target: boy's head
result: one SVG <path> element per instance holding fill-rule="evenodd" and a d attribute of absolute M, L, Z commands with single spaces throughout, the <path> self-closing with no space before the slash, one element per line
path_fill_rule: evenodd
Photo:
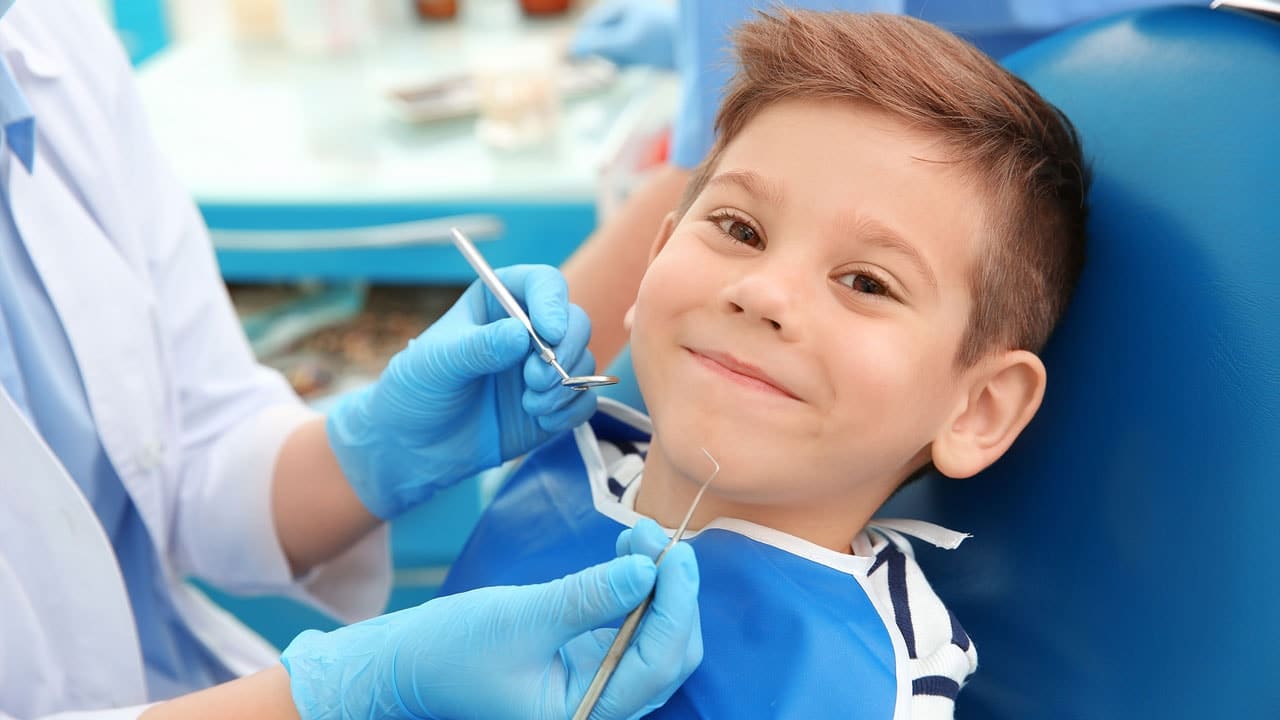
<path fill-rule="evenodd" d="M 660 233 L 634 309 L 632 344 L 637 375 L 655 423 L 654 469 L 696 476 L 706 472 L 699 446 L 709 448 L 725 466 L 717 485 L 727 513 L 779 526 L 790 510 L 812 528 L 816 507 L 833 509 L 833 519 L 855 502 L 873 511 L 906 477 L 931 462 L 950 477 L 970 476 L 1000 457 L 1038 408 L 1046 379 L 1038 352 L 1067 303 L 1083 262 L 1086 177 L 1075 132 L 1056 109 L 977 50 L 938 28 L 904 17 L 780 10 L 740 28 L 735 39 L 741 66 L 719 111 L 717 141 Z"/>

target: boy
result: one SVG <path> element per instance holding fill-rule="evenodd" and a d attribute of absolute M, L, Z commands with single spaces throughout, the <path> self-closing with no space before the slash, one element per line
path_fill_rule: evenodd
<path fill-rule="evenodd" d="M 954 479 L 972 476 L 1002 456 L 1039 407 L 1046 380 L 1038 351 L 1063 310 L 1083 264 L 1086 176 L 1074 129 L 1052 106 L 976 50 L 937 28 L 902 17 L 781 11 L 740 27 L 736 39 L 740 67 L 719 112 L 717 142 L 658 235 L 631 317 L 632 362 L 653 422 L 605 403 L 596 420 L 529 457 L 486 513 L 444 589 L 542 579 L 612 553 L 608 532 L 647 516 L 673 528 L 711 468 L 704 447 L 721 467 L 692 521 L 702 572 L 703 665 L 657 714 L 664 717 L 951 717 L 955 695 L 976 665 L 975 647 L 924 580 L 900 531 L 954 546 L 954 533 L 901 521 L 872 521 L 873 514 L 898 487 L 930 467 Z"/>

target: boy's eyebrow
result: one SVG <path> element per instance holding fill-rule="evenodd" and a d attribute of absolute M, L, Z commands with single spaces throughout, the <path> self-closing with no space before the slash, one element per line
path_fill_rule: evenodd
<path fill-rule="evenodd" d="M 732 185 L 740 188 L 757 199 L 774 206 L 780 206 L 784 204 L 784 196 L 780 187 L 757 173 L 749 170 L 729 170 L 718 173 L 707 182 L 707 186 L 718 185 Z"/>
<path fill-rule="evenodd" d="M 937 281 L 929 265 L 917 249 L 889 227 L 875 220 L 863 217 L 841 225 L 851 228 L 854 235 L 871 244 L 901 255 L 912 264 L 933 290 L 937 290 Z M 779 185 L 750 170 L 728 170 L 716 174 L 707 182 L 707 186 L 718 185 L 727 185 L 739 187 L 758 200 L 776 206 L 784 205 L 784 195 Z"/>
<path fill-rule="evenodd" d="M 863 241 L 901 255 L 912 264 L 933 290 L 937 290 L 937 281 L 929 265 L 919 251 L 892 229 L 873 219 L 867 218 L 860 218 L 846 226 L 853 228 L 854 234 L 862 239 Z"/>

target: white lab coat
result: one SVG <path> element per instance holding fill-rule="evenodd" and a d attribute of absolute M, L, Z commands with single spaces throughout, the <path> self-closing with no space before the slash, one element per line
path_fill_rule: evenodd
<path fill-rule="evenodd" d="M 311 416 L 276 373 L 256 365 L 222 286 L 202 220 L 150 140 L 127 62 L 109 28 L 83 0 L 24 0 L 0 20 L 0 49 L 35 111 L 38 140 L 34 172 L 30 175 L 11 157 L 10 190 L 15 223 L 70 339 L 101 441 L 157 547 L 176 606 L 193 631 L 235 672 L 250 672 L 278 659 L 269 646 L 182 582 L 194 575 L 231 590 L 277 592 L 304 599 L 349 621 L 380 612 L 389 589 L 390 571 L 385 529 L 297 583 L 290 575 L 271 523 L 268 486 L 275 457 L 287 433 Z M 0 388 L 0 718 L 34 718 L 75 709 L 96 711 L 74 717 L 135 717 L 140 707 L 112 714 L 99 710 L 146 703 L 143 667 L 129 603 L 111 547 L 88 502 Z"/>

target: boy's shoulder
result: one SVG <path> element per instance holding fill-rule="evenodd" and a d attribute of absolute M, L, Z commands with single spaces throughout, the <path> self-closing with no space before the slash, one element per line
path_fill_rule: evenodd
<path fill-rule="evenodd" d="M 956 695 L 977 667 L 976 647 L 954 614 L 937 594 L 916 561 L 911 541 L 893 526 L 909 525 L 914 521 L 874 520 L 865 534 L 870 545 L 869 549 L 875 559 L 868 573 L 868 589 L 877 603 L 888 607 L 902 637 L 907 655 L 907 672 L 913 679 L 913 711 L 917 717 L 950 717 Z"/>

